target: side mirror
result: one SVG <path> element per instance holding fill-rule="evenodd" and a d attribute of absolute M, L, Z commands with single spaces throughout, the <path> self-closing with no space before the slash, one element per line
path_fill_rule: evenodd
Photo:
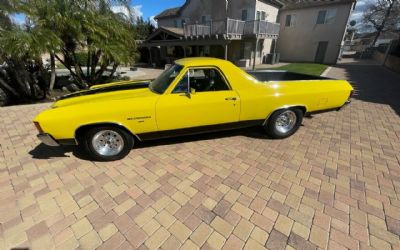
<path fill-rule="evenodd" d="M 190 88 L 190 94 L 195 94 L 196 93 L 196 89 L 192 88 Z"/>

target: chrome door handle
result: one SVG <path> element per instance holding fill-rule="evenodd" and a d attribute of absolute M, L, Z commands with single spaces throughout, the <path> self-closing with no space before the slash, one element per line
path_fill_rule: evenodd
<path fill-rule="evenodd" d="M 235 97 L 228 97 L 226 98 L 225 99 L 225 100 L 230 101 L 235 101 L 238 99 Z"/>

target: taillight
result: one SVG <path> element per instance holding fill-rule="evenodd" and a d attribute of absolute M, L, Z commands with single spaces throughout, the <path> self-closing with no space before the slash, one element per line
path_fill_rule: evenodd
<path fill-rule="evenodd" d="M 34 122 L 34 124 L 36 128 L 39 132 L 39 133 L 43 133 L 43 131 L 39 123 L 38 122 Z"/>
<path fill-rule="evenodd" d="M 351 96 L 352 98 L 354 94 L 354 90 L 351 90 L 349 97 L 350 100 Z"/>

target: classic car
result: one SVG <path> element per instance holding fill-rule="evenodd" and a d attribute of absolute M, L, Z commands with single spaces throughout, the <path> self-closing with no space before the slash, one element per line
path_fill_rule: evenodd
<path fill-rule="evenodd" d="M 271 138 L 280 139 L 293 135 L 299 128 L 305 115 L 323 111 L 338 110 L 349 102 L 354 89 L 347 81 L 278 71 L 253 71 L 245 72 L 230 62 L 212 58 L 185 58 L 177 61 L 153 81 L 131 81 L 99 85 L 94 86 L 90 89 L 63 96 L 47 110 L 39 114 L 33 121 L 39 132 L 38 138 L 44 143 L 51 146 L 68 145 L 81 145 L 93 159 L 104 161 L 121 159 L 126 156 L 137 142 L 153 139 L 254 126 L 262 126 Z"/>

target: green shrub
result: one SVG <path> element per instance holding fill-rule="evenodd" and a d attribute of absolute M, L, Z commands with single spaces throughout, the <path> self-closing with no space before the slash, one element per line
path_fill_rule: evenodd
<path fill-rule="evenodd" d="M 77 62 L 78 62 L 80 66 L 87 66 L 88 53 L 86 52 L 77 52 L 76 55 Z"/>

